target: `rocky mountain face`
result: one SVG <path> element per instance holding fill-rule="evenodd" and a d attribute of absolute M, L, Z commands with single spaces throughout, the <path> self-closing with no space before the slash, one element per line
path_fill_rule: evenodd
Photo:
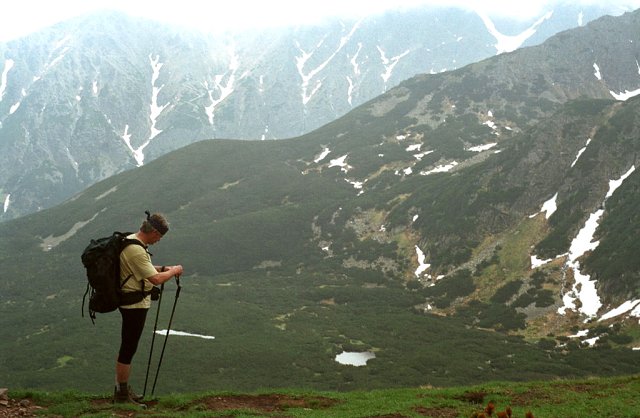
<path fill-rule="evenodd" d="M 279 139 L 298 136 L 322 126 L 416 74 L 444 72 L 524 45 L 534 45 L 562 30 L 582 25 L 599 16 L 620 11 L 604 7 L 581 8 L 564 5 L 530 22 L 493 21 L 482 14 L 452 9 L 417 10 L 372 17 L 358 21 L 329 22 L 325 25 L 212 36 L 193 33 L 115 13 L 94 15 L 69 21 L 19 40 L 0 45 L 0 204 L 0 220 L 10 219 L 58 204 L 91 184 L 119 172 L 144 164 L 164 154 L 198 140 L 217 138 L 244 139 Z M 590 57 L 587 50 L 572 50 L 591 62 L 585 71 L 599 72 L 590 65 L 597 58 L 605 78 L 592 86 L 606 97 L 608 88 L 623 94 L 630 77 L 628 69 L 607 66 L 615 57 Z M 550 93 L 571 96 L 578 88 L 573 86 L 567 91 Z M 505 84 L 513 68 L 505 66 Z M 471 93 L 461 84 L 459 95 Z"/>

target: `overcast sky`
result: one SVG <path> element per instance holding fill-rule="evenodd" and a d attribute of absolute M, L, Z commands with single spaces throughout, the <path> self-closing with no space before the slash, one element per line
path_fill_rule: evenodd
<path fill-rule="evenodd" d="M 270 27 L 282 25 L 312 23 L 328 16 L 350 17 L 377 13 L 389 9 L 406 8 L 427 5 L 454 5 L 469 9 L 479 7 L 490 16 L 507 16 L 523 19 L 533 19 L 552 9 L 553 4 L 566 0 L 368 0 L 237 0 L 222 1 L 188 0 L 12 0 L 0 6 L 0 41 L 5 41 L 19 37 L 66 19 L 100 9 L 115 9 L 124 11 L 131 15 L 192 27 L 201 30 L 214 30 L 245 29 L 249 27 Z M 615 4 L 629 10 L 640 8 L 640 0 L 574 0 L 570 3 Z"/>

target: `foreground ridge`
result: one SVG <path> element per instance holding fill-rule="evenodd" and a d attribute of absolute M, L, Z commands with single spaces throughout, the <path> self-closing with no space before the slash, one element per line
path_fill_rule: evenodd
<path fill-rule="evenodd" d="M 113 405 L 108 395 L 93 395 L 74 392 L 48 392 L 0 389 L 0 416 L 79 416 L 108 413 L 114 416 L 170 415 L 180 417 L 205 416 L 272 416 L 303 417 L 421 417 L 523 417 L 560 416 L 564 417 L 601 416 L 633 417 L 640 408 L 640 402 L 636 395 L 640 387 L 639 375 L 621 377 L 529 382 L 497 382 L 468 387 L 438 388 L 431 387 L 345 392 L 319 392 L 299 390 L 265 390 L 253 393 L 211 393 L 166 395 L 146 402 L 147 410 L 127 405 Z"/>

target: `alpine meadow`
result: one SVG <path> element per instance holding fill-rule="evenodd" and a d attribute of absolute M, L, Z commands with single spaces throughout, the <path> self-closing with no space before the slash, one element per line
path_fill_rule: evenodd
<path fill-rule="evenodd" d="M 417 74 L 309 132 L 289 138 L 268 141 L 215 138 L 195 142 L 178 140 L 157 158 L 100 180 L 62 203 L 0 223 L 0 311 L 2 322 L 0 386 L 29 390 L 105 392 L 111 387 L 120 319 L 118 313 L 98 314 L 95 326 L 80 312 L 87 279 L 79 256 L 91 239 L 138 229 L 146 209 L 164 213 L 172 225 L 166 239 L 151 248 L 154 263 L 178 262 L 185 267 L 181 291 L 163 364 L 159 393 L 188 393 L 202 391 L 253 391 L 265 388 L 336 391 L 465 386 L 498 381 L 521 382 L 598 377 L 621 379 L 640 373 L 640 193 L 637 155 L 640 143 L 640 10 L 617 16 L 606 16 L 550 37 L 543 43 L 492 56 L 450 71 Z M 149 320 L 136 359 L 132 381 L 142 383 L 152 334 Z M 166 284 L 158 323 L 166 329 L 176 285 L 174 280 Z M 369 359 L 360 367 L 340 363 L 335 357 L 344 353 L 366 353 Z M 22 129 L 7 119 L 1 129 Z M 89 133 L 91 126 L 75 126 Z M 103 158 L 97 148 L 93 159 Z"/>

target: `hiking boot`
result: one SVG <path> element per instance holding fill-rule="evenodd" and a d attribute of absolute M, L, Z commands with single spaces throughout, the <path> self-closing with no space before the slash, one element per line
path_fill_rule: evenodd
<path fill-rule="evenodd" d="M 116 386 L 114 389 L 113 403 L 131 403 L 135 405 L 140 406 L 144 408 L 147 406 L 140 402 L 143 396 L 136 395 L 132 390 L 129 385 L 126 390 L 121 390 Z"/>
<path fill-rule="evenodd" d="M 137 402 L 138 402 L 142 401 L 143 397 L 143 395 L 139 395 L 134 392 L 131 386 L 128 387 L 129 396 L 131 399 Z"/>

